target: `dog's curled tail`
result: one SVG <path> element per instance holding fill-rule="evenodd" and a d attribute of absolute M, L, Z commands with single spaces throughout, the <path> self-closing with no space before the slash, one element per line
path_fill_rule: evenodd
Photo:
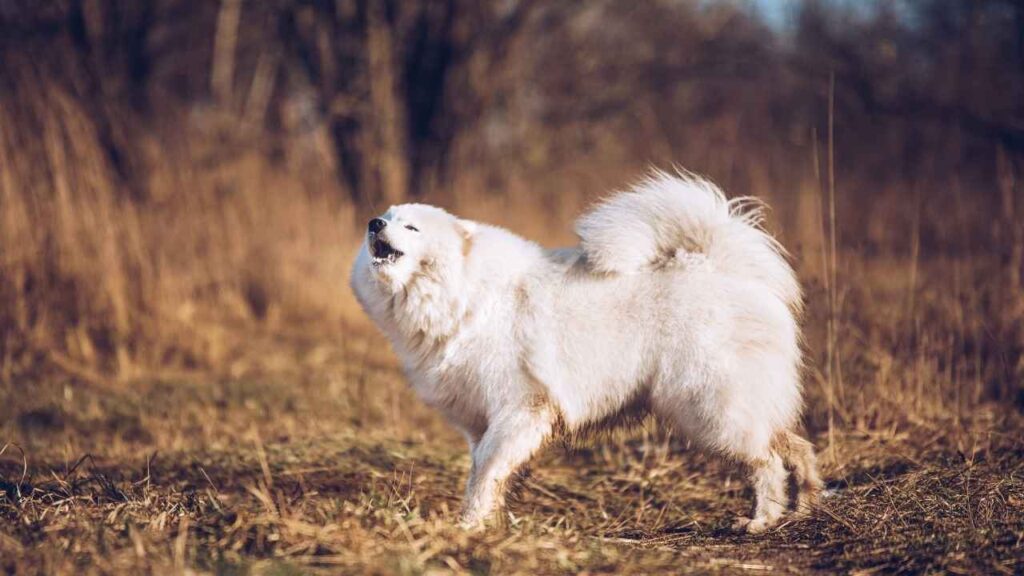
<path fill-rule="evenodd" d="M 628 274 L 663 266 L 686 253 L 705 255 L 719 271 L 760 283 L 795 312 L 801 305 L 800 288 L 783 249 L 762 227 L 764 205 L 753 197 L 740 197 L 729 200 L 719 188 L 709 181 L 684 170 L 673 174 L 654 170 L 648 177 L 627 191 L 612 196 L 576 221 L 576 227 L 587 262 L 598 272 Z"/>

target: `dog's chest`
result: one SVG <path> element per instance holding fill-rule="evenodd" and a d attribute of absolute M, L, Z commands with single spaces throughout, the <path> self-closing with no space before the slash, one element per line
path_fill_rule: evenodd
<path fill-rule="evenodd" d="M 510 346 L 499 337 L 467 331 L 453 337 L 424 357 L 410 374 L 414 390 L 425 403 L 441 411 L 450 421 L 466 429 L 477 427 L 486 420 L 489 404 L 494 402 L 499 391 L 494 390 L 494 382 L 506 380 L 512 375 L 507 374 L 510 366 L 515 366 L 514 353 Z"/>
<path fill-rule="evenodd" d="M 413 389 L 424 403 L 439 411 L 450 423 L 474 436 L 479 436 L 486 428 L 487 403 L 478 383 L 473 379 L 471 370 L 468 366 L 438 363 L 431 369 L 425 370 L 412 379 Z"/>

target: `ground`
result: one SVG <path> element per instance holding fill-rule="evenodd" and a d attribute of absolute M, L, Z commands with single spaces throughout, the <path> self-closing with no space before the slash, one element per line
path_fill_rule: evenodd
<path fill-rule="evenodd" d="M 454 526 L 469 461 L 461 438 L 409 394 L 383 339 L 369 331 L 352 330 L 337 339 L 275 333 L 255 336 L 244 345 L 253 353 L 218 373 L 160 374 L 126 383 L 43 375 L 31 387 L 6 385 L 0 404 L 0 516 L 0 568 L 15 573 L 106 573 L 169 572 L 294 574 L 312 572 L 403 574 L 456 573 L 914 573 L 929 572 L 1018 574 L 1024 571 L 1024 425 L 1016 412 L 983 405 L 967 420 L 933 419 L 884 430 L 812 431 L 829 491 L 814 515 L 760 536 L 736 535 L 728 529 L 735 516 L 746 512 L 751 498 L 738 468 L 670 438 L 650 424 L 579 447 L 550 449 L 523 478 L 500 524 L 469 533 Z"/>

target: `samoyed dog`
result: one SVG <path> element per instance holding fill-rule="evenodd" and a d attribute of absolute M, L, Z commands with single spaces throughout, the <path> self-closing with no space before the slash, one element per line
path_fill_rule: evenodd
<path fill-rule="evenodd" d="M 807 511 L 821 490 L 812 445 L 796 432 L 801 409 L 800 288 L 780 246 L 761 228 L 762 206 L 750 198 L 727 199 L 713 183 L 691 174 L 655 172 L 630 190 L 609 197 L 575 222 L 580 246 L 551 252 L 504 229 L 458 218 L 439 208 L 418 204 L 398 205 L 371 221 L 350 280 L 361 306 L 390 339 L 414 390 L 467 437 L 472 462 L 462 515 L 463 526 L 480 525 L 503 505 L 507 481 L 551 440 L 612 425 L 626 416 L 651 415 L 698 445 L 746 465 L 755 496 L 752 516 L 737 520 L 735 527 L 755 534 L 776 525 L 789 509 L 788 468 L 797 487 L 796 511 Z"/>

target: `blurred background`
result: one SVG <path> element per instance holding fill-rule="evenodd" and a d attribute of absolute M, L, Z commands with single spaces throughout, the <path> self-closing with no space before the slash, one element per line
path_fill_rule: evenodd
<path fill-rule="evenodd" d="M 20 413 L 14 406 L 53 378 L 121 390 L 142 377 L 200 371 L 238 376 L 266 369 L 269 355 L 253 344 L 260 337 L 290 334 L 343 350 L 358 338 L 374 338 L 347 287 L 347 272 L 368 216 L 399 202 L 422 201 L 502 225 L 551 246 L 572 242 L 571 221 L 592 200 L 639 179 L 648 167 L 678 165 L 711 177 L 731 195 L 756 195 L 773 206 L 769 227 L 789 249 L 807 291 L 809 423 L 813 429 L 884 426 L 889 421 L 959 419 L 982 405 L 1023 406 L 1024 227 L 1024 4 L 1011 0 L 830 1 L 826 0 L 685 1 L 379 0 L 0 0 L 0 370 L 7 423 Z M 345 371 L 333 391 L 366 385 Z M 382 403 L 378 418 L 401 417 Z"/>

